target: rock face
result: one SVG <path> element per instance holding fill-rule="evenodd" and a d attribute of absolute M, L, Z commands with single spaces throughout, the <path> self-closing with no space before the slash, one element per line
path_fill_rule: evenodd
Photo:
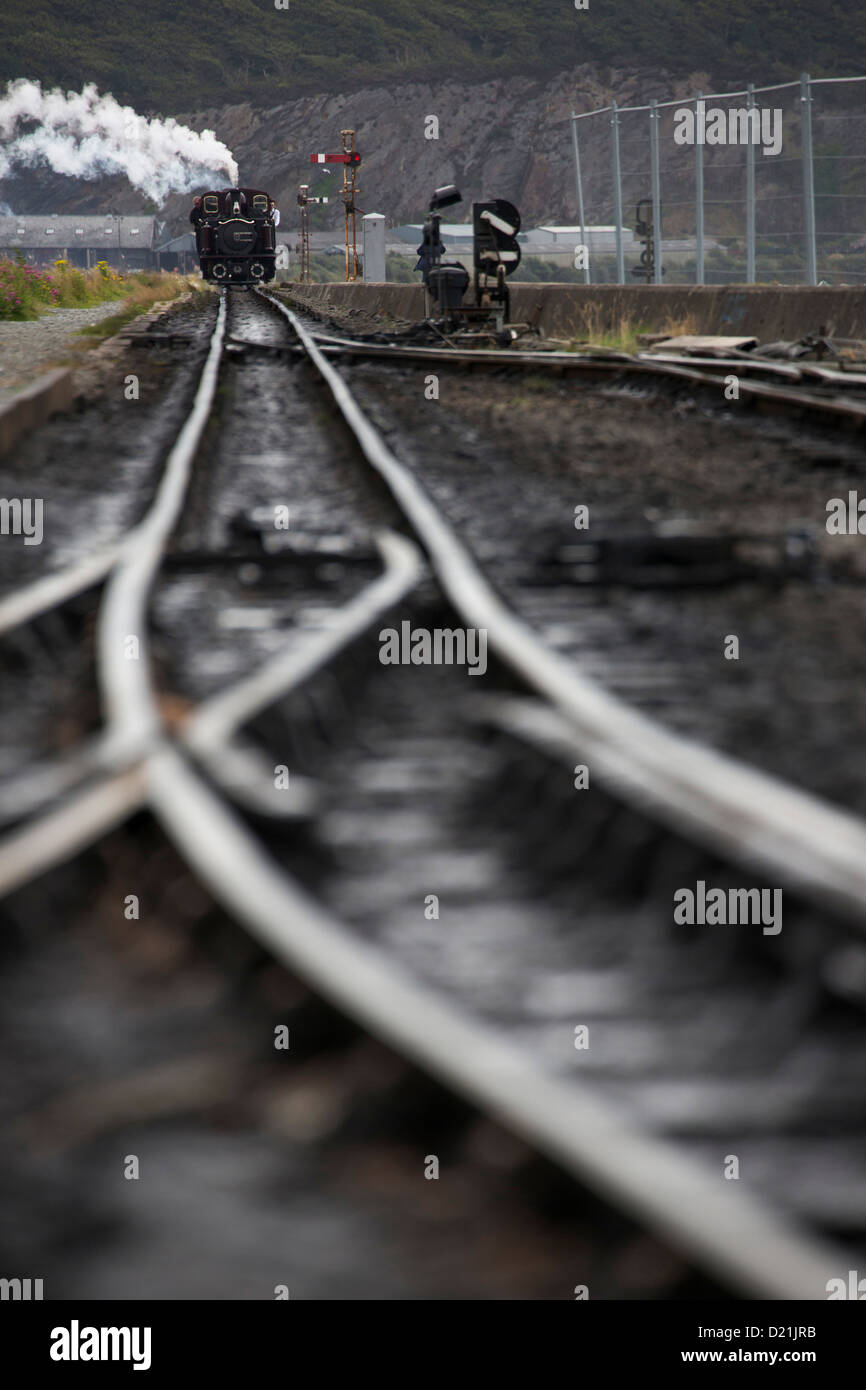
<path fill-rule="evenodd" d="M 389 225 L 421 220 L 434 187 L 455 181 L 466 200 L 453 210 L 454 221 L 467 217 L 471 200 L 496 196 L 516 202 L 526 227 L 545 222 L 577 223 L 578 215 L 569 114 L 606 108 L 614 98 L 621 107 L 643 105 L 653 97 L 674 102 L 714 89 L 711 75 L 698 72 L 678 81 L 661 70 L 629 72 L 586 64 L 543 81 L 524 76 L 472 84 L 453 82 L 368 86 L 351 93 L 307 95 L 264 109 L 245 104 L 176 113 L 179 119 L 197 129 L 213 129 L 238 159 L 241 183 L 269 190 L 281 208 L 283 230 L 296 228 L 298 184 L 308 182 L 314 195 L 329 195 L 333 202 L 312 209 L 311 226 L 342 238 L 341 169 L 310 165 L 311 152 L 340 150 L 342 128 L 353 128 L 363 161 L 359 169 L 357 206 L 363 211 L 383 213 Z M 858 229 L 865 186 L 858 162 L 835 157 L 858 153 L 864 99 L 842 87 L 820 89 L 814 115 L 819 196 L 819 232 L 832 237 L 837 226 Z M 18 212 L 145 212 L 143 196 L 119 177 L 88 184 L 40 171 L 0 183 L 0 198 Z M 783 160 L 758 158 L 758 235 L 795 238 L 801 230 L 799 96 L 796 88 L 771 98 L 785 109 Z M 708 236 L 743 237 L 745 201 L 745 150 L 708 146 L 704 154 Z M 694 233 L 694 149 L 674 143 L 674 110 L 668 105 L 660 119 L 663 221 L 667 237 Z M 610 117 L 605 114 L 579 123 L 586 222 L 611 224 L 614 219 Z M 651 192 L 648 113 L 622 113 L 623 222 L 633 225 L 636 202 Z M 159 210 L 167 237 L 188 229 L 189 194 L 177 194 Z"/>
<path fill-rule="evenodd" d="M 267 109 L 254 109 L 246 104 L 176 114 L 186 125 L 212 129 L 230 146 L 240 165 L 240 182 L 271 190 L 292 226 L 298 185 L 309 180 L 314 193 L 337 195 L 343 171 L 328 174 L 308 163 L 311 152 L 340 150 L 342 128 L 354 128 L 363 159 L 358 180 L 360 209 L 384 213 L 391 225 L 421 218 L 434 186 L 456 181 L 468 202 L 486 196 L 502 196 L 518 203 L 526 226 L 540 219 L 575 220 L 577 209 L 568 118 L 572 109 L 587 110 L 608 104 L 612 93 L 621 101 L 640 100 L 643 92 L 669 92 L 672 84 L 660 72 L 632 76 L 585 65 L 544 82 L 527 78 L 503 79 L 473 86 L 449 81 L 438 84 L 409 83 L 395 87 L 370 86 L 353 93 L 308 95 Z M 141 211 L 145 200 L 122 179 L 112 178 L 88 184 L 40 171 L 0 182 L 0 195 L 16 212 Z M 189 196 L 173 195 L 162 210 L 170 235 L 186 229 Z M 314 226 L 340 228 L 342 209 L 340 203 L 314 211 Z M 438 138 L 429 138 L 432 116 L 438 120 Z M 454 209 L 456 218 L 469 214 L 466 206 Z"/>
<path fill-rule="evenodd" d="M 540 218 L 573 219 L 577 211 L 568 117 L 571 111 L 607 105 L 611 86 L 594 67 L 584 66 L 543 83 L 529 78 L 492 81 L 474 87 L 447 81 L 437 85 L 411 83 L 392 88 L 368 87 L 351 94 L 308 96 L 262 112 L 245 106 L 190 113 L 182 118 L 191 125 L 214 127 L 239 161 L 241 181 L 269 188 L 285 210 L 295 203 L 298 185 L 309 180 L 313 194 L 338 193 L 343 171 L 328 174 L 308 163 L 311 152 L 339 150 L 341 129 L 352 128 L 363 159 L 358 178 L 360 208 L 385 214 L 392 225 L 421 218 L 434 187 L 455 181 L 468 201 L 487 196 L 501 196 L 518 203 L 527 225 Z M 340 205 L 314 213 L 318 226 L 340 226 Z M 635 91 L 638 80 L 612 74 L 616 90 L 624 96 Z M 458 221 L 469 209 L 455 208 Z"/>

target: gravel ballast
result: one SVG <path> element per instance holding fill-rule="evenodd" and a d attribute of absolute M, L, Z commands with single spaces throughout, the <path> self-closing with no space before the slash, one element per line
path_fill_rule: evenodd
<path fill-rule="evenodd" d="M 124 301 L 112 300 L 103 304 L 87 308 L 49 308 L 38 321 L 0 321 L 0 399 L 11 390 L 29 383 L 37 373 L 46 371 L 68 352 L 82 329 L 96 324 L 119 311 Z"/>

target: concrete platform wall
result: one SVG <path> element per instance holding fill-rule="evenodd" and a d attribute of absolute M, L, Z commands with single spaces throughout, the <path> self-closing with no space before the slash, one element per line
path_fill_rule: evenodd
<path fill-rule="evenodd" d="M 512 285 L 512 320 L 535 323 L 547 337 L 580 337 L 616 329 L 624 318 L 646 332 L 663 331 L 675 326 L 689 332 L 754 335 L 761 341 L 797 338 L 820 329 L 841 338 L 866 338 L 866 288 L 765 286 L 591 286 L 519 283 Z M 318 312 L 353 309 L 411 320 L 423 317 L 423 294 L 420 285 L 337 283 L 291 287 Z"/>

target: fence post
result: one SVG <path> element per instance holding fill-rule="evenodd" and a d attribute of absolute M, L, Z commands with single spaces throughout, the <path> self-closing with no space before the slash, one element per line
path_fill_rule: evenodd
<path fill-rule="evenodd" d="M 573 151 L 575 168 L 576 187 L 581 235 L 581 244 L 587 246 L 585 223 L 584 208 L 577 127 L 577 116 L 573 111 L 571 117 Z M 591 280 L 588 254 L 587 263 L 584 267 L 584 280 L 588 285 Z"/>
<path fill-rule="evenodd" d="M 652 98 L 650 114 L 651 156 L 654 256 L 654 283 L 662 284 L 661 204 L 660 189 L 659 144 L 658 126 L 659 120 L 657 101 Z"/>
<path fill-rule="evenodd" d="M 696 209 L 696 284 L 701 285 L 705 284 L 704 273 L 704 190 L 703 141 L 697 138 L 695 143 L 696 157 L 695 185 Z M 702 93 L 698 91 L 695 100 L 695 118 L 696 128 L 703 130 L 702 122 L 704 107 Z"/>
<path fill-rule="evenodd" d="M 617 283 L 621 285 L 625 284 L 624 250 L 622 236 L 622 200 L 619 128 L 620 124 L 616 101 L 612 101 L 612 114 L 611 119 L 613 150 L 613 164 L 615 207 L 615 229 L 617 272 Z"/>
<path fill-rule="evenodd" d="M 802 111 L 801 121 L 803 168 L 803 188 L 808 284 L 813 285 L 817 283 L 815 206 L 814 191 L 814 173 L 812 139 L 810 76 L 804 72 L 801 76 L 801 94 L 800 98 Z"/>
<path fill-rule="evenodd" d="M 754 109 L 754 83 L 748 83 L 747 107 L 749 114 L 747 118 L 749 137 L 746 147 L 746 240 L 747 262 L 746 279 L 749 284 L 755 283 L 756 275 L 755 264 L 756 215 L 755 192 L 755 145 L 752 140 L 751 114 Z"/>

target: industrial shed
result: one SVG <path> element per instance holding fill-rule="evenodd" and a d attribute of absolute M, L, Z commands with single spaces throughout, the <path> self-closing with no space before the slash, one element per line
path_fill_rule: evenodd
<path fill-rule="evenodd" d="M 152 215 L 131 215 L 73 216 L 29 213 L 18 216 L 0 216 L 0 255 L 11 255 L 18 249 L 29 263 L 39 265 L 50 264 L 61 257 L 82 268 L 91 267 L 101 260 L 120 270 L 142 270 L 156 268 L 156 246 L 163 225 Z"/>
<path fill-rule="evenodd" d="M 198 269 L 198 257 L 194 233 L 189 231 L 160 244 L 156 249 L 158 265 L 160 269 L 186 274 Z"/>

